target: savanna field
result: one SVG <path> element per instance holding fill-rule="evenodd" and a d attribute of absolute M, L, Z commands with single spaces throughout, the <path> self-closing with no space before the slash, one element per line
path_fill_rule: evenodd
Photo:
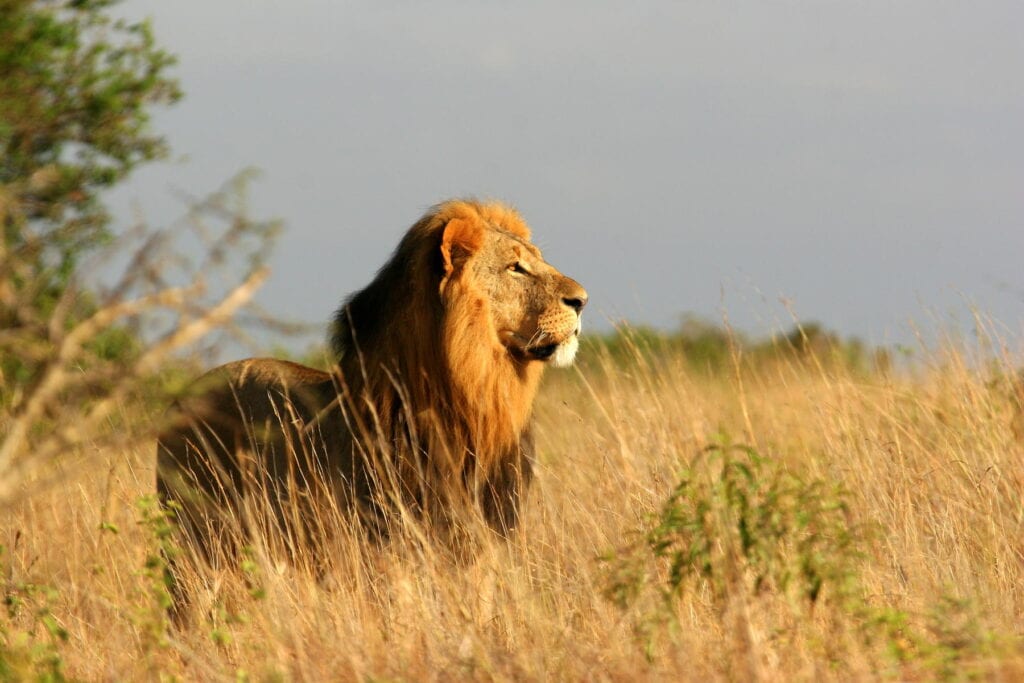
<path fill-rule="evenodd" d="M 727 5 L 720 3 L 264 3 L 244 17 L 226 3 L 0 0 L 0 683 L 87 681 L 502 681 L 1024 681 L 1024 328 L 1020 314 L 1021 79 L 1021 3 L 807 3 Z M 876 348 L 808 321 L 748 332 L 689 316 L 675 332 L 623 326 L 590 334 L 593 308 L 660 320 L 727 301 L 765 301 L 775 291 L 808 312 L 911 344 Z M 548 368 L 532 405 L 533 485 L 518 509 L 528 412 L 542 365 L 569 365 Z M 197 562 L 176 522 L 191 511 L 214 556 Z M 195 383 L 208 368 L 250 354 L 304 362 L 245 364 Z M 502 202 L 444 199 L 452 190 L 520 201 L 538 232 Z M 347 292 L 323 347 L 300 351 Z M 917 301 L 952 314 L 906 325 Z M 362 290 L 352 290 L 392 247 L 392 256 Z M 541 245 L 580 282 L 542 260 Z M 155 445 L 164 444 L 158 501 Z"/>
<path fill-rule="evenodd" d="M 585 347 L 576 369 L 549 372 L 535 407 L 539 470 L 520 531 L 510 543 L 487 541 L 473 562 L 455 563 L 411 535 L 377 548 L 357 534 L 340 534 L 322 571 L 274 559 L 257 546 L 248 548 L 236 567 L 187 578 L 202 589 L 183 621 L 175 626 L 165 613 L 161 546 L 168 546 L 168 521 L 153 503 L 153 444 L 141 442 L 126 449 L 79 447 L 27 477 L 0 516 L 0 588 L 0 680 L 762 680 L 1021 680 L 1024 676 L 1024 427 L 1015 357 L 995 342 L 952 342 L 897 358 L 852 354 L 847 344 L 780 338 L 773 353 L 726 341 L 710 354 L 629 334 Z M 126 398 L 108 417 L 109 427 L 155 419 L 164 407 Z"/>

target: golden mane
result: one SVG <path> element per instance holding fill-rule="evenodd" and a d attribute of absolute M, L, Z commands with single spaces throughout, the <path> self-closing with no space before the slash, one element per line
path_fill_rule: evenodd
<path fill-rule="evenodd" d="M 434 207 L 409 230 L 393 254 L 368 286 L 351 296 L 337 312 L 334 322 L 333 348 L 348 397 L 366 397 L 365 402 L 353 401 L 362 419 L 390 445 L 406 442 L 412 432 L 432 456 L 431 468 L 448 481 L 486 480 L 507 454 L 518 451 L 519 440 L 527 428 L 532 404 L 542 372 L 542 365 L 516 362 L 496 344 L 481 344 L 481 339 L 495 336 L 489 319 L 485 294 L 478 291 L 463 271 L 450 277 L 445 265 L 444 228 L 460 222 L 462 239 L 471 242 L 491 226 L 528 241 L 531 233 L 517 211 L 503 204 L 458 199 Z"/>

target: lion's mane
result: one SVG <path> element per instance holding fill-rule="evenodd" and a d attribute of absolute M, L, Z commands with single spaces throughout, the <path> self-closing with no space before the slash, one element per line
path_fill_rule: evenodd
<path fill-rule="evenodd" d="M 502 204 L 455 200 L 435 207 L 411 228 L 371 283 L 348 299 L 335 315 L 332 342 L 342 380 L 340 390 L 352 414 L 349 421 L 362 435 L 362 444 L 375 443 L 391 451 L 389 460 L 397 466 L 405 493 L 429 508 L 434 507 L 422 497 L 433 497 L 440 506 L 451 506 L 454 498 L 466 496 L 477 499 L 491 525 L 503 531 L 514 524 L 518 499 L 530 478 L 530 412 L 542 371 L 541 364 L 517 362 L 498 345 L 481 342 L 494 337 L 487 298 L 464 269 L 448 275 L 443 240 L 444 227 L 455 220 L 461 223 L 469 240 L 486 225 L 497 225 L 523 239 L 529 239 L 529 230 L 516 211 Z"/>

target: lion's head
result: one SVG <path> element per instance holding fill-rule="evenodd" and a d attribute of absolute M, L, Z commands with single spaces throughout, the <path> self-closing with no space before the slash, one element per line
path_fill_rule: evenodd
<path fill-rule="evenodd" d="M 575 357 L 581 325 L 581 312 L 587 301 L 587 294 L 581 286 L 545 262 L 539 249 L 529 241 L 529 230 L 516 213 L 501 205 L 476 205 L 450 202 L 440 213 L 445 217 L 451 215 L 443 231 L 441 250 L 445 271 L 440 284 L 440 296 L 457 318 L 458 312 L 467 308 L 484 319 L 487 335 L 479 340 L 521 361 L 547 361 L 558 367 L 569 366 Z"/>
<path fill-rule="evenodd" d="M 503 204 L 453 200 L 436 206 L 411 228 L 391 258 L 368 287 L 349 298 L 336 317 L 334 348 L 340 357 L 356 348 L 361 342 L 388 343 L 384 337 L 394 331 L 388 324 L 395 316 L 433 338 L 445 328 L 473 328 L 477 350 L 504 351 L 512 360 L 549 362 L 560 368 L 571 364 L 577 351 L 582 308 L 587 304 L 587 293 L 578 283 L 545 262 L 540 250 L 530 242 L 530 230 L 516 211 Z M 423 336 L 412 338 L 401 334 L 405 346 L 429 346 L 433 340 Z M 367 346 L 362 353 L 379 355 Z"/>

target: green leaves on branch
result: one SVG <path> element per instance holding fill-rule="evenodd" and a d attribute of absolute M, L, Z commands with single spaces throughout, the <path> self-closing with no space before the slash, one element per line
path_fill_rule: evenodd
<path fill-rule="evenodd" d="M 165 75 L 175 59 L 156 47 L 149 23 L 129 23 L 111 18 L 106 12 L 111 1 L 0 0 L 0 222 L 3 228 L 0 255 L 17 256 L 19 271 L 0 273 L 14 287 L 36 287 L 41 307 L 56 300 L 83 254 L 106 241 L 108 217 L 99 199 L 99 192 L 123 179 L 136 165 L 165 155 L 164 138 L 149 132 L 150 106 L 175 102 L 181 95 L 176 82 Z M 0 325 L 9 316 L 0 290 Z"/>

